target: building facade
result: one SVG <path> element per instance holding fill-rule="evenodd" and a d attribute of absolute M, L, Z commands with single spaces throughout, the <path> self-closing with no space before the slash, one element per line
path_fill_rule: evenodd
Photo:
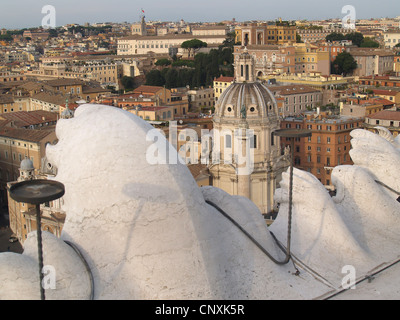
<path fill-rule="evenodd" d="M 246 23 L 236 27 L 235 30 L 236 37 L 235 39 L 236 43 L 239 43 L 244 46 L 253 45 L 262 45 L 273 44 L 278 45 L 286 43 L 296 43 L 296 26 L 288 23 L 278 22 L 274 24 L 258 23 Z"/>
<path fill-rule="evenodd" d="M 168 55 L 173 48 L 178 49 L 180 48 L 182 43 L 189 40 L 198 39 L 210 45 L 221 45 L 227 37 L 224 35 L 216 35 L 196 36 L 189 34 L 167 34 L 163 36 L 147 36 L 135 35 L 118 39 L 118 55 L 133 55 L 146 54 L 149 52 L 153 52 L 156 54 L 163 54 Z"/>
<path fill-rule="evenodd" d="M 268 86 L 269 90 L 273 93 L 276 98 L 283 98 L 283 102 L 282 106 L 279 111 L 279 115 L 283 117 L 292 116 L 298 114 L 304 113 L 311 110 L 316 108 L 322 104 L 322 99 L 323 95 L 321 91 L 308 86 L 296 85 L 281 85 L 275 86 Z"/>
<path fill-rule="evenodd" d="M 364 124 L 364 127 L 368 130 L 375 132 L 377 131 L 376 127 L 383 127 L 390 131 L 395 138 L 400 134 L 400 111 L 390 110 L 382 110 L 382 111 L 366 116 Z"/>
<path fill-rule="evenodd" d="M 350 139 L 350 132 L 357 128 L 362 128 L 363 122 L 363 118 L 359 118 L 343 116 L 330 116 L 324 113 L 312 114 L 302 117 L 287 117 L 281 123 L 281 129 L 306 129 L 312 131 L 312 136 L 307 138 L 297 139 L 294 146 L 294 166 L 311 173 L 317 177 L 320 182 L 328 188 L 333 188 L 331 177 L 332 169 L 338 165 L 349 165 L 353 164 L 349 154 L 351 148 Z M 282 148 L 290 145 L 290 140 L 281 139 Z"/>

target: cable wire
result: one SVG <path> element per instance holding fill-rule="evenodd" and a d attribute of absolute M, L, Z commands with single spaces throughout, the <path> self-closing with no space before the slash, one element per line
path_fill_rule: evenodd
<path fill-rule="evenodd" d="M 290 260 L 291 258 L 290 249 L 285 249 L 279 242 L 275 236 L 272 232 L 270 232 L 277 245 L 285 254 L 285 258 L 282 262 L 273 257 L 267 250 L 238 223 L 223 210 L 218 206 L 216 204 L 209 200 L 205 200 L 206 203 L 212 206 L 216 209 L 224 216 L 229 220 L 248 237 L 261 251 L 265 254 L 275 263 L 281 265 L 287 264 Z M 290 232 L 290 228 L 288 231 Z"/>
<path fill-rule="evenodd" d="M 65 240 L 64 242 L 68 245 L 76 252 L 83 263 L 89 275 L 90 283 L 90 300 L 93 300 L 94 298 L 94 281 L 92 273 L 90 268 L 87 262 L 84 257 L 80 251 L 77 246 L 70 242 Z"/>

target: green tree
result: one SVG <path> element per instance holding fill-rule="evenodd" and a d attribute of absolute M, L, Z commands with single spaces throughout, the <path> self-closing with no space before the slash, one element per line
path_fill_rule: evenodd
<path fill-rule="evenodd" d="M 149 71 L 146 75 L 146 80 L 145 84 L 147 85 L 156 86 L 161 86 L 165 85 L 165 79 L 160 71 L 156 69 Z M 168 72 L 168 68 L 166 68 L 167 70 Z"/>
<path fill-rule="evenodd" d="M 302 40 L 301 36 L 297 33 L 296 34 L 296 43 L 304 43 Z"/>
<path fill-rule="evenodd" d="M 195 55 L 196 51 L 201 48 L 206 47 L 207 47 L 207 43 L 202 41 L 198 39 L 194 39 L 185 41 L 181 44 L 181 48 L 186 49 L 188 50 L 188 54 L 189 58 L 191 56 L 191 52 L 193 51 L 193 55 Z"/>
<path fill-rule="evenodd" d="M 330 41 L 331 42 L 336 41 L 340 41 L 345 40 L 345 38 L 343 34 L 335 32 L 333 32 L 326 36 L 326 41 Z"/>
<path fill-rule="evenodd" d="M 175 68 L 171 68 L 166 74 L 165 79 L 165 87 L 169 89 L 178 87 L 178 79 L 179 75 L 177 70 Z"/>
<path fill-rule="evenodd" d="M 361 33 L 357 32 L 355 32 L 345 35 L 345 40 L 351 40 L 353 44 L 358 46 L 359 47 L 360 47 L 364 39 L 364 37 Z"/>
<path fill-rule="evenodd" d="M 171 65 L 171 60 L 164 58 L 162 59 L 160 59 L 155 62 L 155 65 L 158 66 L 166 66 Z"/>
<path fill-rule="evenodd" d="M 378 48 L 380 47 L 379 43 L 368 37 L 364 38 L 362 43 L 361 43 L 360 47 L 369 48 Z"/>
<path fill-rule="evenodd" d="M 337 55 L 337 56 L 333 63 L 334 70 L 336 71 L 336 74 L 342 74 L 345 76 L 353 71 L 357 68 L 357 63 L 354 58 L 351 54 L 345 51 Z"/>
<path fill-rule="evenodd" d="M 123 78 L 121 80 L 122 85 L 124 86 L 125 90 L 130 90 L 134 89 L 134 79 L 131 77 L 127 76 L 123 76 Z"/>

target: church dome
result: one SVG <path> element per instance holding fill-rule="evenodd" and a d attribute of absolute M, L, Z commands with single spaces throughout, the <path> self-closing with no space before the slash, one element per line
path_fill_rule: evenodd
<path fill-rule="evenodd" d="M 20 168 L 22 170 L 28 171 L 30 170 L 34 170 L 33 162 L 30 159 L 26 158 L 25 159 L 21 161 Z"/>
<path fill-rule="evenodd" d="M 276 99 L 268 88 L 260 82 L 239 82 L 231 84 L 228 88 L 227 87 L 221 95 L 215 107 L 215 117 L 222 118 L 244 118 L 248 119 L 257 118 L 257 119 L 264 118 L 276 118 L 278 115 L 278 111 Z"/>

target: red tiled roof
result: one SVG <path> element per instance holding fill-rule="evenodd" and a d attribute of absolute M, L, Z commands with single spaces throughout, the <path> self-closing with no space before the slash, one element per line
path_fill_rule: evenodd
<path fill-rule="evenodd" d="M 58 113 L 41 110 L 37 110 L 35 111 L 21 111 L 2 114 L 1 113 L 0 120 L 5 119 L 3 120 L 13 121 L 16 127 L 26 127 L 32 125 L 37 125 L 43 123 L 49 122 L 53 122 L 57 121 L 59 117 Z"/>
<path fill-rule="evenodd" d="M 0 137 L 5 137 L 23 140 L 33 142 L 39 142 L 51 134 L 54 133 L 54 130 L 36 130 L 24 129 L 14 128 L 4 127 L 0 129 Z"/>
<path fill-rule="evenodd" d="M 161 90 L 165 88 L 164 87 L 158 86 L 153 86 L 141 85 L 132 92 L 137 93 L 156 93 Z"/>
<path fill-rule="evenodd" d="M 215 79 L 214 81 L 225 82 L 232 82 L 234 81 L 234 77 L 220 76 L 220 77 Z"/>
<path fill-rule="evenodd" d="M 400 111 L 387 110 L 383 110 L 376 113 L 372 114 L 366 117 L 373 119 L 384 120 L 389 120 L 400 121 Z"/>
<path fill-rule="evenodd" d="M 400 93 L 400 91 L 390 90 L 373 90 L 374 94 L 378 95 L 395 96 Z"/>
<path fill-rule="evenodd" d="M 169 107 L 141 107 L 141 110 L 144 111 L 156 111 L 168 108 Z"/>

